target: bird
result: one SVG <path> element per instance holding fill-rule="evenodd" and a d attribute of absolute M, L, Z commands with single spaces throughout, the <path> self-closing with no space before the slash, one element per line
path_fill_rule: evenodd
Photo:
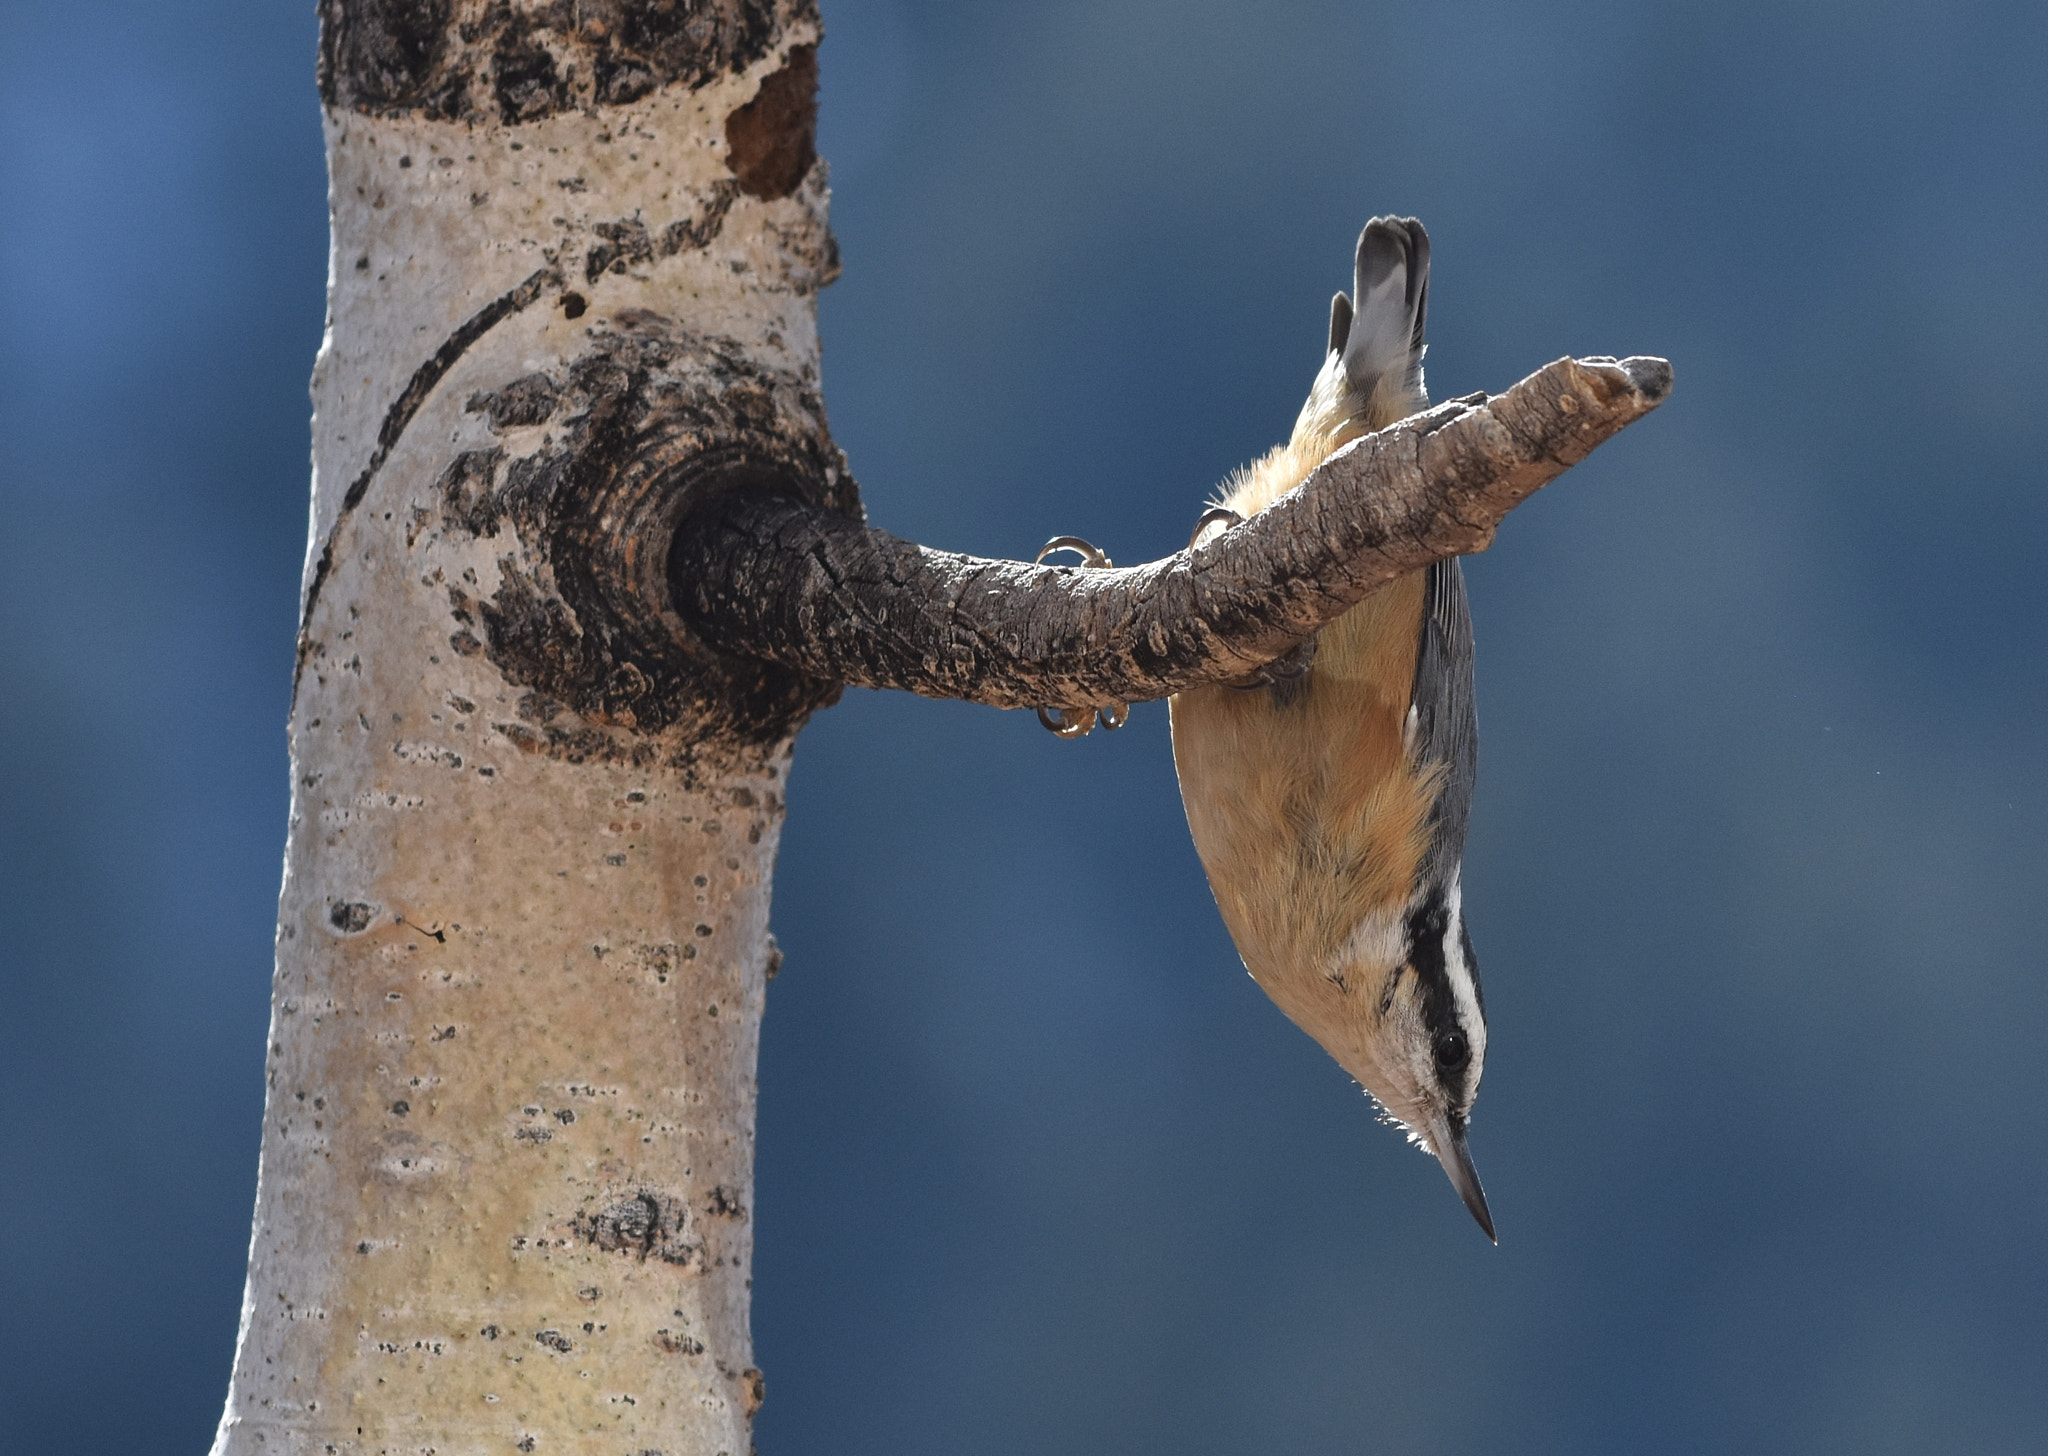
<path fill-rule="evenodd" d="M 1249 681 L 1192 687 L 1169 700 L 1172 745 L 1187 821 L 1221 915 L 1252 978 L 1374 1098 L 1382 1114 L 1437 1160 L 1488 1239 L 1498 1239 L 1466 1142 L 1488 1044 L 1483 995 L 1464 914 L 1461 867 L 1477 762 L 1472 635 L 1463 574 L 1455 556 L 1389 582 Z M 1327 353 L 1288 440 L 1229 478 L 1195 529 L 1198 545 L 1278 501 L 1338 447 L 1427 407 L 1423 368 L 1429 268 L 1429 236 L 1415 218 L 1373 217 L 1357 241 L 1352 295 L 1332 299 Z"/>

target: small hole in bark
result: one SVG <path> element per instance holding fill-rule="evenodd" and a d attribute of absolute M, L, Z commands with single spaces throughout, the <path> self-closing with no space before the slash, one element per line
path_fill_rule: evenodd
<path fill-rule="evenodd" d="M 578 292 L 567 292 L 562 296 L 561 305 L 565 317 L 572 320 L 581 317 L 587 309 L 587 300 Z"/>
<path fill-rule="evenodd" d="M 394 1115 L 400 1117 L 406 1117 L 409 1113 L 409 1103 L 402 1099 L 391 1104 L 390 1112 Z"/>

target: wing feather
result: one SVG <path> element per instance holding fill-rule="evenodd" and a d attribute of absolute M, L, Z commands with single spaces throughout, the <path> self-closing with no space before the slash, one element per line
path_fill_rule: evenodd
<path fill-rule="evenodd" d="M 1422 868 L 1423 879 L 1432 885 L 1449 887 L 1461 863 L 1476 775 L 1477 740 L 1472 631 L 1460 560 L 1451 557 L 1427 568 L 1422 634 L 1419 646 L 1411 704 L 1416 720 L 1416 756 L 1420 762 L 1441 764 L 1444 777 L 1432 811 L 1430 846 Z"/>

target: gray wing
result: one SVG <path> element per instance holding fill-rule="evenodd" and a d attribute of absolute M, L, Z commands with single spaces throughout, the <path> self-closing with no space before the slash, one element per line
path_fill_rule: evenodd
<path fill-rule="evenodd" d="M 1443 763 L 1446 777 L 1432 813 L 1430 846 L 1421 869 L 1425 883 L 1448 888 L 1461 862 L 1476 774 L 1477 737 L 1473 682 L 1473 639 L 1460 561 L 1451 557 L 1427 568 L 1423 624 L 1411 702 L 1416 714 L 1416 750 L 1419 761 Z"/>

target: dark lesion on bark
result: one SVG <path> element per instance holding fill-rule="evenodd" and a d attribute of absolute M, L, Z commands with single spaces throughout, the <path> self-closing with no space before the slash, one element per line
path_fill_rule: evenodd
<path fill-rule="evenodd" d="M 754 100 L 736 109 L 727 119 L 728 163 L 744 192 L 767 201 L 793 194 L 816 159 L 815 144 L 818 73 L 816 47 L 806 45 L 792 48 L 785 65 L 765 78 Z"/>
<path fill-rule="evenodd" d="M 694 1232 L 688 1209 L 684 1203 L 661 1190 L 642 1188 L 601 1206 L 587 1208 L 571 1220 L 571 1228 L 579 1238 L 604 1252 L 626 1254 L 645 1262 L 649 1258 L 680 1267 L 703 1263 L 704 1240 Z"/>
<path fill-rule="evenodd" d="M 526 123 L 561 111 L 627 104 L 671 83 L 694 88 L 753 65 L 772 53 L 793 24 L 817 25 L 816 0 L 318 0 L 322 28 L 317 79 L 327 105 L 379 116 L 417 116 L 445 121 Z"/>
<path fill-rule="evenodd" d="M 681 252 L 705 249 L 717 238 L 743 185 L 739 180 L 725 179 L 708 187 L 702 205 L 692 216 L 674 221 L 654 232 L 639 216 L 598 223 L 592 229 L 599 241 L 586 252 L 583 269 L 585 281 L 594 284 L 608 272 L 623 273 L 630 267 L 672 257 Z M 809 272 L 820 288 L 830 281 L 823 266 L 814 264 Z"/>
<path fill-rule="evenodd" d="M 770 748 L 840 692 L 840 682 L 712 645 L 690 630 L 668 603 L 666 561 L 678 521 L 732 496 L 773 496 L 843 520 L 860 520 L 857 489 L 828 433 L 813 381 L 767 369 L 732 341 L 692 333 L 659 314 L 625 310 L 591 331 L 587 346 L 559 374 L 527 375 L 467 401 L 495 433 L 549 426 L 532 453 L 514 454 L 501 444 L 465 451 L 444 467 L 437 490 L 444 529 L 491 542 L 498 567 L 495 584 L 448 583 L 452 649 L 486 655 L 512 683 L 530 689 L 527 733 L 535 750 L 585 757 L 610 753 L 620 728 L 642 743 L 680 724 L 694 742 Z"/>

